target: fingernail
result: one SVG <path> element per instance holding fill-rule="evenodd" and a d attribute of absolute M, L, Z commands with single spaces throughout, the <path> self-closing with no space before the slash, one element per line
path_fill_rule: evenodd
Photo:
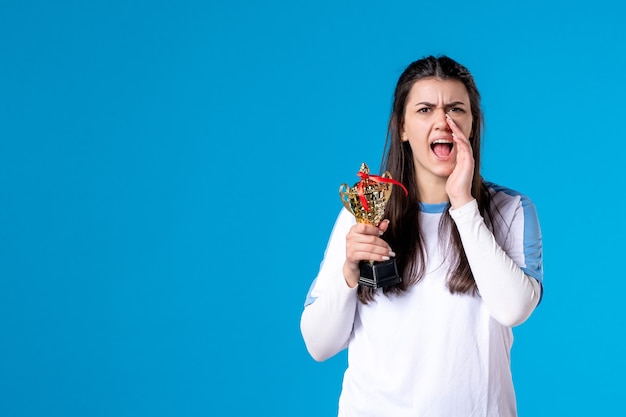
<path fill-rule="evenodd" d="M 391 259 L 387 256 L 382 256 L 382 258 L 385 262 L 386 261 Z"/>
<path fill-rule="evenodd" d="M 378 231 L 379 236 L 381 236 L 385 233 L 381 230 Z"/>
<path fill-rule="evenodd" d="M 389 252 L 389 256 L 394 257 L 396 256 L 396 253 L 395 252 L 390 250 Z"/>

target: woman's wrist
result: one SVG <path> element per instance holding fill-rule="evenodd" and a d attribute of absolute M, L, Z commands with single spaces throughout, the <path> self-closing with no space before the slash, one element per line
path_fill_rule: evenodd
<path fill-rule="evenodd" d="M 346 261 L 343 268 L 343 275 L 346 283 L 350 288 L 354 288 L 358 285 L 359 273 L 360 273 L 359 269 L 358 264 L 354 264 L 350 262 Z"/>
<path fill-rule="evenodd" d="M 467 196 L 455 198 L 450 198 L 451 209 L 452 208 L 454 210 L 462 207 L 474 200 L 474 199 L 471 195 L 467 195 Z"/>

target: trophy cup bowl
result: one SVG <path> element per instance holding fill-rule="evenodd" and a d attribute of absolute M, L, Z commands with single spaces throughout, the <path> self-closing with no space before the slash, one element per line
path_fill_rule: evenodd
<path fill-rule="evenodd" d="M 401 184 L 391 179 L 391 174 L 387 171 L 381 176 L 370 175 L 368 166 L 364 162 L 357 175 L 362 179 L 351 188 L 345 183 L 340 186 L 339 191 L 340 197 L 344 207 L 354 215 L 357 222 L 378 226 L 383 219 L 386 205 L 390 197 L 393 184 Z M 371 261 L 361 261 L 359 265 L 360 273 L 359 284 L 376 289 L 400 283 L 402 279 L 398 273 L 397 265 L 394 258 L 383 262 Z"/>

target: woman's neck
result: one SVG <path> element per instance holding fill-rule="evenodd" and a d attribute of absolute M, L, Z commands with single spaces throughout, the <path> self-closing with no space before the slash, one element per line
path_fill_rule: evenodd
<path fill-rule="evenodd" d="M 448 179 L 441 179 L 441 181 L 436 180 L 432 181 L 424 181 L 420 182 L 418 179 L 418 189 L 420 200 L 420 202 L 428 204 L 434 204 L 446 202 L 450 201 L 445 188 L 446 180 Z"/>

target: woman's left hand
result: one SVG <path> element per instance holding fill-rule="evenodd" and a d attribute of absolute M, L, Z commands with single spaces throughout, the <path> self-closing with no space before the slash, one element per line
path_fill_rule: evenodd
<path fill-rule="evenodd" d="M 454 147 L 456 150 L 456 165 L 449 177 L 446 183 L 446 191 L 453 209 L 459 208 L 474 199 L 471 193 L 474 171 L 474 160 L 471 145 L 463 132 L 455 123 L 450 116 L 446 114 L 446 120 L 453 133 Z"/>

